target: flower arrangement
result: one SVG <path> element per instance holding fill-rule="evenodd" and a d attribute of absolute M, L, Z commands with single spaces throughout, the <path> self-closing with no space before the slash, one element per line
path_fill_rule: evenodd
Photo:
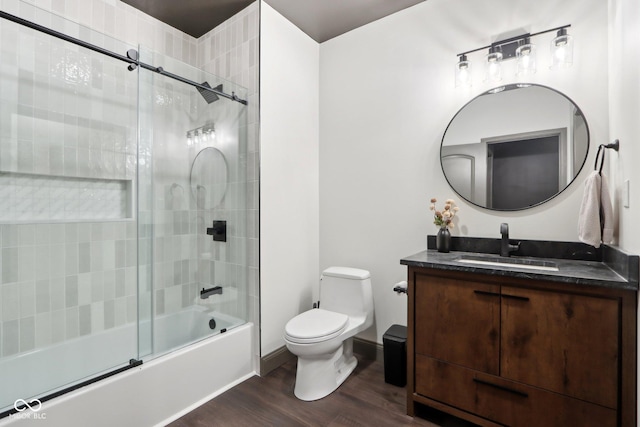
<path fill-rule="evenodd" d="M 453 219 L 456 215 L 459 210 L 455 203 L 453 199 L 447 199 L 442 210 L 437 210 L 435 204 L 438 200 L 435 198 L 431 198 L 430 210 L 434 212 L 434 224 L 441 228 L 447 228 L 445 227 L 453 228 L 454 226 Z"/>

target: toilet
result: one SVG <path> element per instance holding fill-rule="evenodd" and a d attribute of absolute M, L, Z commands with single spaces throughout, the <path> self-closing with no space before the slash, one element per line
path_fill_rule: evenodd
<path fill-rule="evenodd" d="M 284 340 L 289 351 L 298 357 L 296 379 L 294 393 L 297 398 L 304 401 L 318 400 L 330 394 L 340 386 L 356 367 L 358 361 L 353 354 L 353 336 L 371 326 L 373 322 L 373 304 L 372 289 L 369 271 L 346 267 L 331 267 L 323 271 L 320 281 L 320 308 L 315 308 L 299 314 L 288 322 L 285 327 Z"/>

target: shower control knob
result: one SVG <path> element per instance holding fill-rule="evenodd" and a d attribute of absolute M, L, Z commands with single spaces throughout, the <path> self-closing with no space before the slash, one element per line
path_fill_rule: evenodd
<path fill-rule="evenodd" d="M 226 242 L 227 238 L 226 237 L 226 221 L 213 221 L 212 227 L 206 229 L 206 235 L 212 235 L 214 241 L 219 241 Z"/>

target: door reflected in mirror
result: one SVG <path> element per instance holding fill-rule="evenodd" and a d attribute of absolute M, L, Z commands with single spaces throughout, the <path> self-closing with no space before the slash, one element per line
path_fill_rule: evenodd
<path fill-rule="evenodd" d="M 506 86 L 483 93 L 464 106 L 454 117 L 446 129 L 441 146 L 441 165 L 447 181 L 462 198 L 478 206 L 498 210 L 521 210 L 541 204 L 556 196 L 572 183 L 585 163 L 589 144 L 589 133 L 586 121 L 580 109 L 566 96 L 547 87 L 529 84 L 519 84 Z"/>

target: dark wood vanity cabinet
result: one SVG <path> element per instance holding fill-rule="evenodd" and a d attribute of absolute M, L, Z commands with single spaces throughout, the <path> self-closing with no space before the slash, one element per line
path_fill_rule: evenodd
<path fill-rule="evenodd" d="M 409 415 L 414 415 L 415 403 L 427 405 L 483 426 L 582 426 L 636 426 L 636 291 L 442 270 L 409 266 L 408 377 L 407 406 Z"/>

